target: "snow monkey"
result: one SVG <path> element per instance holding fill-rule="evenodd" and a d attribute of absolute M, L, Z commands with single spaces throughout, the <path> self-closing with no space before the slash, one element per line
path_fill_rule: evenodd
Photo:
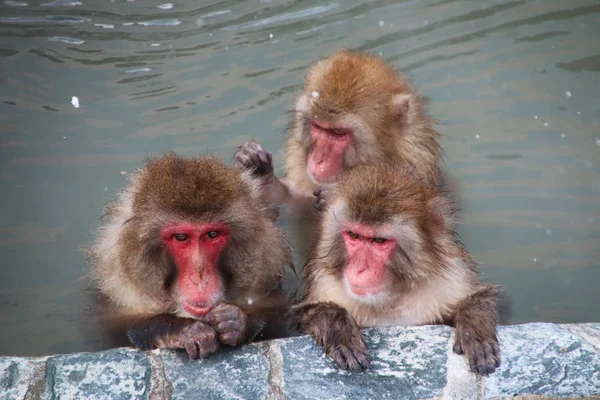
<path fill-rule="evenodd" d="M 286 312 L 286 297 L 281 288 L 284 267 L 291 262 L 291 252 L 286 239 L 265 211 L 266 207 L 260 197 L 260 183 L 248 172 L 243 173 L 212 157 L 184 158 L 171 153 L 150 160 L 130 178 L 129 184 L 107 208 L 103 224 L 90 251 L 91 260 L 96 264 L 93 273 L 102 296 L 108 300 L 103 313 L 111 325 L 119 326 L 135 346 L 142 349 L 163 348 L 182 348 L 193 358 L 204 358 L 217 351 L 220 345 L 236 346 L 254 339 L 280 335 L 276 328 Z"/>
<path fill-rule="evenodd" d="M 441 149 L 438 140 L 440 136 L 433 128 L 433 120 L 426 115 L 422 98 L 410 82 L 381 58 L 363 53 L 343 50 L 315 63 L 310 69 L 305 79 L 304 86 L 296 101 L 285 150 L 285 164 L 286 176 L 282 181 L 275 177 L 271 154 L 253 140 L 241 145 L 234 156 L 234 164 L 243 170 L 249 169 L 262 180 L 266 200 L 275 206 L 288 202 L 303 200 L 312 201 L 313 193 L 317 187 L 334 183 L 342 172 L 360 163 L 376 164 L 382 162 L 389 162 L 418 168 L 425 181 L 435 185 L 440 178 Z"/>
<path fill-rule="evenodd" d="M 322 212 L 316 240 L 304 269 L 297 303 L 293 308 L 301 330 L 313 336 L 331 358 L 343 369 L 359 370 L 370 367 L 367 352 L 360 328 L 398 325 L 402 326 L 445 323 L 456 327 L 455 353 L 466 355 L 472 371 L 485 376 L 500 366 L 500 353 L 496 330 L 497 320 L 496 300 L 498 289 L 477 279 L 478 265 L 462 246 L 453 230 L 453 206 L 437 187 L 427 184 L 412 171 L 403 167 L 380 165 L 359 165 L 341 175 L 335 187 L 317 191 Z"/>

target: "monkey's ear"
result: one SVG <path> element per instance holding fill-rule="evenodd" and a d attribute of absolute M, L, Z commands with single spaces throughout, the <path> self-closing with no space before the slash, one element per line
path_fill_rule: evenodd
<path fill-rule="evenodd" d="M 398 118 L 401 123 L 410 123 L 411 119 L 411 116 L 414 112 L 414 106 L 413 95 L 409 93 L 401 93 L 395 94 L 392 98 L 392 108 L 394 113 Z"/>
<path fill-rule="evenodd" d="M 449 229 L 451 229 L 455 222 L 454 214 L 455 210 L 452 202 L 447 196 L 441 195 L 433 198 L 429 203 L 429 208 L 431 212 L 432 220 L 434 226 L 439 227 L 439 229 L 443 231 Z"/>

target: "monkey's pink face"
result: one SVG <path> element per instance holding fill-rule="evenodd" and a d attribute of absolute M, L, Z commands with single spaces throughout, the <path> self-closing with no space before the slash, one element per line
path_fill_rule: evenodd
<path fill-rule="evenodd" d="M 386 275 L 386 265 L 392 254 L 396 246 L 396 242 L 392 239 L 379 234 L 368 225 L 354 223 L 343 228 L 342 233 L 348 257 L 348 262 L 345 272 L 345 280 L 349 288 L 355 295 L 366 298 L 371 296 L 375 296 L 383 292 L 387 287 L 388 278 Z"/>
<path fill-rule="evenodd" d="M 312 146 L 308 154 L 307 167 L 308 174 L 319 184 L 331 183 L 335 181 L 339 173 L 342 172 L 344 155 L 345 151 L 353 142 L 353 137 L 352 130 L 348 128 L 333 127 L 321 122 L 311 121 L 310 126 L 310 133 L 312 140 Z"/>
<path fill-rule="evenodd" d="M 218 270 L 219 255 L 226 244 L 230 234 L 229 225 L 216 223 L 204 224 L 182 223 L 167 226 L 161 231 L 163 242 L 170 252 L 177 266 L 177 285 L 180 301 L 179 306 L 194 317 L 204 317 L 214 305 L 222 299 L 224 290 Z"/>

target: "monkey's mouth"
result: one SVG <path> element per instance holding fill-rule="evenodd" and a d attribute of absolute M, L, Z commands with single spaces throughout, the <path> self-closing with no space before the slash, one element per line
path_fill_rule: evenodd
<path fill-rule="evenodd" d="M 203 303 L 190 303 L 188 302 L 184 303 L 184 310 L 196 317 L 205 317 L 211 309 L 212 305 L 207 304 Z"/>
<path fill-rule="evenodd" d="M 373 287 L 358 286 L 350 284 L 348 285 L 351 291 L 358 296 L 364 297 L 368 296 L 372 296 L 376 295 L 380 293 L 384 290 L 385 286 L 386 285 L 371 286 Z"/>

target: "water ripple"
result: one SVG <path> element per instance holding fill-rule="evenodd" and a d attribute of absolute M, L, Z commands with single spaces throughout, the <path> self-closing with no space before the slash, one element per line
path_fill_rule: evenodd
<path fill-rule="evenodd" d="M 57 24 L 77 24 L 91 21 L 89 18 L 71 16 L 55 15 L 47 15 L 49 16 L 37 17 L 0 17 L 0 23 L 13 24 L 46 24 L 50 25 Z"/>
<path fill-rule="evenodd" d="M 77 45 L 84 44 L 85 40 L 78 39 L 64 36 L 56 36 L 54 37 L 49 37 L 48 39 L 49 41 L 62 42 L 69 44 Z"/>
<path fill-rule="evenodd" d="M 229 31 L 244 29 L 261 27 L 276 23 L 292 21 L 327 12 L 338 7 L 339 3 L 334 3 L 326 6 L 319 6 L 306 9 L 295 12 L 286 13 L 263 19 L 258 21 L 225 27 L 224 30 Z"/>
<path fill-rule="evenodd" d="M 55 0 L 47 3 L 40 4 L 40 6 L 47 7 L 63 7 L 74 6 L 78 6 L 82 5 L 82 3 L 78 1 L 68 0 Z"/>
<path fill-rule="evenodd" d="M 152 20 L 140 22 L 138 22 L 138 25 L 149 26 L 174 26 L 179 25 L 183 22 L 182 21 L 178 19 L 155 19 L 157 20 Z"/>
<path fill-rule="evenodd" d="M 25 2 L 13 1 L 9 0 L 5 0 L 3 3 L 4 5 L 16 7 L 24 7 L 29 5 L 29 4 Z"/>

